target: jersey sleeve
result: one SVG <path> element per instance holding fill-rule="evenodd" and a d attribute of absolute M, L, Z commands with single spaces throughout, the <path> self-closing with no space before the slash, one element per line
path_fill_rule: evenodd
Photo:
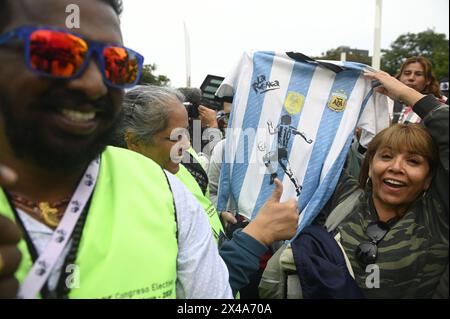
<path fill-rule="evenodd" d="M 376 92 L 374 92 L 368 99 L 363 111 L 359 119 L 357 126 L 361 128 L 363 132 L 361 136 L 360 143 L 363 147 L 367 148 L 368 144 L 377 133 L 384 129 L 388 127 L 390 123 L 389 106 L 388 98 L 384 95 Z"/>

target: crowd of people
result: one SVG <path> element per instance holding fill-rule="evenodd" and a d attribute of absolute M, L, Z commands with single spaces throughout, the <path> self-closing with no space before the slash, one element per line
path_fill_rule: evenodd
<path fill-rule="evenodd" d="M 192 120 L 187 105 L 191 105 L 186 90 L 149 85 L 136 87 L 143 64 L 143 56 L 123 44 L 119 21 L 122 5 L 120 0 L 76 0 L 84 17 L 79 29 L 65 28 L 66 8 L 73 0 L 0 0 L 0 144 L 0 298 L 196 298 L 200 299 L 265 298 L 448 298 L 448 162 L 448 101 L 432 71 L 431 63 L 424 57 L 408 57 L 395 77 L 382 71 L 366 72 L 364 76 L 379 83 L 377 91 L 393 100 L 391 124 L 362 147 L 356 140 L 350 151 L 359 154 L 353 158 L 352 173 L 344 169 L 332 196 L 312 225 L 308 226 L 290 244 L 282 244 L 295 236 L 299 220 L 298 204 L 295 197 L 281 203 L 283 184 L 276 177 L 274 191 L 253 220 L 240 217 L 238 205 L 230 201 L 227 211 L 217 211 L 217 191 L 225 149 L 220 120 L 228 119 L 230 103 L 218 120 L 215 110 L 198 104 L 197 116 L 211 135 L 206 153 L 192 148 Z M 380 275 L 375 287 L 368 285 L 369 266 L 376 266 Z M 290 293 L 294 281 L 297 294 Z"/>

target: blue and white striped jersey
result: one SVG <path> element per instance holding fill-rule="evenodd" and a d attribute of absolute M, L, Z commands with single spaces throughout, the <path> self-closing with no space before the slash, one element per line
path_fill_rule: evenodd
<path fill-rule="evenodd" d="M 237 65 L 225 79 L 216 94 L 220 96 L 233 96 L 233 106 L 226 135 L 225 160 L 222 166 L 219 188 L 218 210 L 225 210 L 230 196 L 237 202 L 240 213 L 248 218 L 254 218 L 274 189 L 273 178 L 278 177 L 284 184 L 283 201 L 298 195 L 300 215 L 300 230 L 315 218 L 332 194 L 339 178 L 356 126 L 360 127 L 371 136 L 389 125 L 389 116 L 386 96 L 373 92 L 373 82 L 362 76 L 362 71 L 369 67 L 360 63 L 332 61 L 325 61 L 340 66 L 342 70 L 337 73 L 316 63 L 296 61 L 287 54 L 262 51 L 252 51 L 244 54 Z"/>

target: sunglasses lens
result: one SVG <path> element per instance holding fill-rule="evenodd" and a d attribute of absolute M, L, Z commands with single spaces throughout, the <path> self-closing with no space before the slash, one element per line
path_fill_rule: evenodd
<path fill-rule="evenodd" d="M 389 230 L 389 227 L 387 223 L 379 221 L 372 223 L 367 227 L 366 234 L 372 241 L 378 242 L 382 240 Z"/>
<path fill-rule="evenodd" d="M 375 263 L 377 256 L 377 247 L 375 244 L 367 242 L 363 242 L 357 247 L 356 252 L 356 256 L 357 258 L 362 264 L 367 265 Z"/>
<path fill-rule="evenodd" d="M 29 50 L 31 67 L 37 71 L 56 77 L 69 77 L 74 75 L 82 66 L 88 51 L 88 45 L 84 40 L 76 36 L 67 33 L 50 30 L 38 30 L 31 33 L 30 38 L 30 48 Z"/>
<path fill-rule="evenodd" d="M 138 80 L 139 72 L 141 67 L 139 58 L 137 54 L 131 50 L 126 48 L 110 46 L 104 48 L 103 53 L 105 65 L 105 76 L 112 84 L 117 85 L 131 85 L 135 84 Z"/>

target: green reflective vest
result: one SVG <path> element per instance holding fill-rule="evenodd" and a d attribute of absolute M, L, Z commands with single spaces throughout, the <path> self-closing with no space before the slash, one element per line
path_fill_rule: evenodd
<path fill-rule="evenodd" d="M 218 242 L 220 234 L 224 232 L 219 216 L 213 204 L 209 198 L 203 194 L 201 189 L 197 183 L 195 179 L 185 167 L 181 163 L 179 166 L 179 171 L 174 175 L 179 179 L 194 196 L 204 209 L 209 219 L 210 225 L 216 242 Z"/>
<path fill-rule="evenodd" d="M 163 171 L 156 163 L 134 152 L 109 146 L 102 155 L 98 180 L 94 191 L 78 251 L 75 264 L 79 281 L 79 288 L 72 288 L 69 294 L 69 298 L 176 298 L 176 272 L 178 248 L 176 234 L 177 227 L 175 218 L 172 194 Z M 16 276 L 19 281 L 23 281 L 33 263 L 24 240 L 18 244 L 22 254 L 22 260 Z M 2 190 L 0 188 L 0 213 L 13 220 L 14 215 Z"/>

